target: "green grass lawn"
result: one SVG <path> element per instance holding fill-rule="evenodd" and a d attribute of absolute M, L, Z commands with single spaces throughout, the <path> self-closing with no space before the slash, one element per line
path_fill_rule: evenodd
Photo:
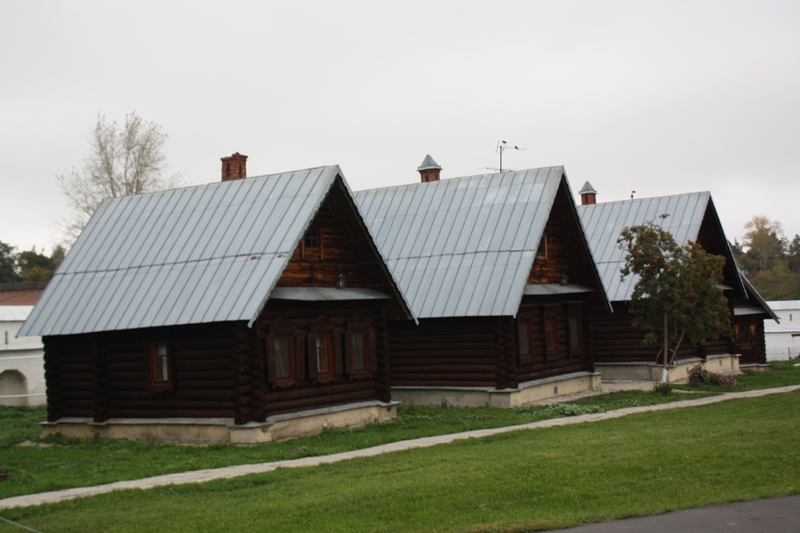
<path fill-rule="evenodd" d="M 601 422 L 516 432 L 311 468 L 290 469 L 195 485 L 174 486 L 145 491 L 127 491 L 34 508 L 7 510 L 0 515 L 44 532 L 255 531 L 534 531 L 735 501 L 797 494 L 800 490 L 800 393 L 795 392 L 670 411 L 644 413 Z M 0 532 L 17 530 L 0 524 Z"/>
<path fill-rule="evenodd" d="M 42 442 L 50 447 L 23 447 L 18 444 L 26 440 L 40 444 L 40 430 L 37 423 L 47 417 L 44 408 L 0 407 L 0 472 L 10 473 L 9 477 L 0 483 L 0 498 L 84 486 L 89 486 L 156 475 L 240 464 L 257 463 L 329 454 L 370 447 L 401 440 L 480 429 L 517 425 L 540 420 L 598 412 L 627 407 L 683 400 L 687 396 L 679 394 L 664 395 L 638 391 L 628 391 L 587 398 L 571 403 L 548 406 L 534 406 L 513 410 L 484 407 L 476 408 L 461 408 L 437 406 L 400 406 L 396 421 L 351 430 L 334 429 L 315 436 L 252 446 L 237 446 L 225 444 L 202 446 L 187 446 L 149 442 L 131 442 L 96 439 L 87 440 L 48 438 Z"/>

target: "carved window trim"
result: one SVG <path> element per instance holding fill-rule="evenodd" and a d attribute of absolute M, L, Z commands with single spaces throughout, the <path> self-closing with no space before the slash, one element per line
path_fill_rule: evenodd
<path fill-rule="evenodd" d="M 295 324 L 286 318 L 279 318 L 268 325 L 269 333 L 265 338 L 266 350 L 267 382 L 275 387 L 286 388 L 294 385 L 298 377 L 303 378 L 302 351 L 302 336 L 298 332 Z M 288 345 L 288 356 L 283 365 L 279 365 L 277 359 L 279 355 L 277 343 L 281 339 L 285 339 Z M 288 374 L 278 376 L 278 366 L 288 366 Z"/>
<path fill-rule="evenodd" d="M 309 375 L 316 383 L 328 383 L 334 381 L 336 375 L 340 375 L 342 371 L 341 344 L 341 335 L 337 332 L 333 323 L 326 317 L 320 317 L 310 325 L 307 337 L 307 350 Z M 322 372 L 320 366 L 323 361 L 326 367 Z"/>

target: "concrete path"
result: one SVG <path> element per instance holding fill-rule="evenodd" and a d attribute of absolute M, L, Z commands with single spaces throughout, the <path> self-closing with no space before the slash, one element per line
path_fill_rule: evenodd
<path fill-rule="evenodd" d="M 800 529 L 800 495 L 764 500 L 758 500 L 679 511 L 657 515 L 613 521 L 553 531 L 549 533 L 609 533 L 628 532 L 669 533 L 679 532 L 685 533 L 797 533 Z"/>
<path fill-rule="evenodd" d="M 396 442 L 370 448 L 329 455 L 266 463 L 240 465 L 228 467 L 171 474 L 135 480 L 117 482 L 98 486 L 77 488 L 8 498 L 0 500 L 0 509 L 16 507 L 24 507 L 56 502 L 127 489 L 145 489 L 174 484 L 197 483 L 218 479 L 226 479 L 256 473 L 269 472 L 279 468 L 292 468 L 313 466 L 337 462 L 360 457 L 370 457 L 386 453 L 417 448 L 423 448 L 470 438 L 479 438 L 514 431 L 576 424 L 618 418 L 637 413 L 681 408 L 711 404 L 733 399 L 758 397 L 771 394 L 791 392 L 800 389 L 800 385 L 733 393 L 727 393 L 717 396 L 693 399 L 657 405 L 627 408 L 606 412 L 540 421 L 522 425 L 472 431 Z"/>

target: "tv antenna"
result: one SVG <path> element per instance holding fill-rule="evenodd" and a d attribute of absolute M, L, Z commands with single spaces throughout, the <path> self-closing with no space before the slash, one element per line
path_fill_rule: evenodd
<path fill-rule="evenodd" d="M 499 152 L 499 172 L 503 173 L 503 152 L 506 150 L 524 150 L 524 148 L 521 148 L 515 145 L 511 145 L 504 140 L 497 141 L 496 153 Z"/>

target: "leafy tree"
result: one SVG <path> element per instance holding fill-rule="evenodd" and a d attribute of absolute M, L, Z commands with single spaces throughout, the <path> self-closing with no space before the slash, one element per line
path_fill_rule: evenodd
<path fill-rule="evenodd" d="M 37 253 L 34 246 L 33 250 L 21 252 L 18 256 L 17 261 L 18 270 L 24 281 L 46 281 L 50 279 L 55 270 L 49 257 L 43 254 Z"/>
<path fill-rule="evenodd" d="M 707 254 L 698 244 L 691 242 L 683 246 L 678 245 L 670 233 L 651 221 L 642 225 L 627 227 L 623 230 L 617 242 L 622 249 L 627 251 L 624 266 L 621 270 L 621 281 L 632 274 L 638 276 L 632 296 L 630 308 L 635 317 L 634 324 L 645 332 L 644 345 L 661 345 L 663 354 L 661 383 L 667 383 L 669 370 L 684 339 L 703 346 L 709 339 L 715 339 L 730 329 L 730 314 L 725 297 L 717 285 L 723 278 L 724 257 Z M 661 215 L 662 220 L 669 215 Z"/>
<path fill-rule="evenodd" d="M 81 171 L 73 170 L 67 175 L 56 176 L 61 188 L 73 210 L 73 217 L 65 222 L 64 231 L 65 243 L 73 242 L 103 199 L 157 191 L 172 188 L 179 184 L 180 174 L 165 175 L 166 164 L 165 143 L 168 137 L 156 123 L 144 121 L 135 111 L 126 115 L 125 123 L 121 125 L 114 121 L 108 122 L 103 114 L 99 115 L 89 137 L 89 151 Z"/>
<path fill-rule="evenodd" d="M 16 262 L 17 256 L 14 252 L 15 248 L 1 241 L 0 242 L 0 283 L 15 282 L 22 280 L 16 270 Z"/>
<path fill-rule="evenodd" d="M 787 255 L 788 261 L 788 266 L 791 271 L 797 274 L 800 274 L 800 235 L 796 234 L 791 242 L 788 247 L 788 251 Z"/>
<path fill-rule="evenodd" d="M 782 224 L 778 221 L 772 221 L 764 216 L 755 216 L 744 225 L 746 232 L 743 238 L 742 245 L 747 248 L 747 256 L 754 260 L 757 271 L 764 271 L 774 267 L 782 262 L 787 245 L 783 232 Z"/>

